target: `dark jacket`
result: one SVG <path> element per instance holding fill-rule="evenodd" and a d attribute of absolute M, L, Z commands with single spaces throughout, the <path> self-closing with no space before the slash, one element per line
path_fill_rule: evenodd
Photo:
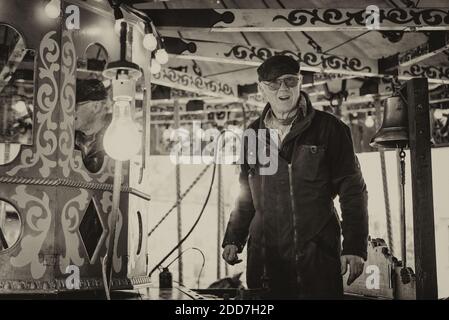
<path fill-rule="evenodd" d="M 333 115 L 313 108 L 307 96 L 303 93 L 306 99 L 307 113 L 305 117 L 294 122 L 291 130 L 283 140 L 279 151 L 277 172 L 272 175 L 260 175 L 260 164 L 247 164 L 247 145 L 244 149 L 244 158 L 239 179 L 241 190 L 228 224 L 223 243 L 223 247 L 229 244 L 236 244 L 241 252 L 249 236 L 248 247 L 247 280 L 249 288 L 262 287 L 260 277 L 268 268 L 268 276 L 272 281 L 272 287 L 285 280 L 285 283 L 296 283 L 297 294 L 302 297 L 334 297 L 343 293 L 340 272 L 340 254 L 356 255 L 366 259 L 368 230 L 367 199 L 367 192 L 358 161 L 354 151 L 349 127 Z M 251 124 L 249 128 L 256 130 L 265 128 L 263 119 L 271 106 L 267 105 L 261 117 Z M 341 224 L 333 204 L 335 195 L 339 195 L 343 220 Z M 292 279 L 280 279 L 276 273 L 291 274 Z M 278 268 L 283 264 L 292 266 L 286 269 Z M 343 249 L 341 250 L 341 230 L 343 234 Z M 257 148 L 261 147 L 259 142 Z"/>

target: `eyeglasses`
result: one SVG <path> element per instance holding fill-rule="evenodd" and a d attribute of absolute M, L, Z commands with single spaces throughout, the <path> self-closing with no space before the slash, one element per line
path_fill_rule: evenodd
<path fill-rule="evenodd" d="M 268 86 L 270 90 L 277 90 L 282 86 L 282 82 L 285 83 L 286 86 L 290 88 L 293 88 L 297 86 L 300 80 L 298 77 L 292 76 L 290 77 L 286 77 L 282 79 L 277 79 L 273 81 L 269 82 L 265 82 L 264 80 L 264 84 Z"/>

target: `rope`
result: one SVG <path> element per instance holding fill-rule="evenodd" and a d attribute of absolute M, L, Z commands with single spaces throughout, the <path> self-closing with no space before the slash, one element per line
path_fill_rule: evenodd
<path fill-rule="evenodd" d="M 222 165 L 218 163 L 217 167 L 218 171 L 218 176 L 217 189 L 218 193 L 217 206 L 217 213 L 218 217 L 217 222 L 217 273 L 217 279 L 221 279 L 221 259 L 220 255 L 221 247 L 221 240 L 222 218 L 223 220 L 222 213 L 222 177 L 223 179 L 222 170 Z M 221 157 L 221 152 L 220 155 Z"/>
<path fill-rule="evenodd" d="M 193 181 L 189 187 L 186 190 L 179 198 L 179 202 L 183 200 L 184 198 L 198 182 L 207 171 L 210 167 L 212 163 L 207 165 Z M 148 234 L 147 236 L 150 237 L 151 235 L 159 226 L 178 205 L 178 201 L 173 204 L 173 205 L 167 212 L 153 228 Z"/>
<path fill-rule="evenodd" d="M 45 178 L 18 177 L 12 177 L 0 176 L 0 183 L 11 184 L 35 185 L 50 186 L 62 186 L 76 188 L 80 188 L 89 190 L 93 190 L 112 191 L 114 186 L 111 184 L 97 183 L 78 181 L 62 178 L 53 179 Z M 121 192 L 130 193 L 146 200 L 150 200 L 150 196 L 142 192 L 129 187 L 125 185 L 121 187 Z"/>
<path fill-rule="evenodd" d="M 400 163 L 400 176 L 401 182 L 400 180 L 401 192 L 401 222 L 402 240 L 402 244 L 401 242 L 402 248 L 402 263 L 403 261 L 402 267 L 406 269 L 407 263 L 406 240 L 406 227 L 405 204 L 405 156 L 406 156 L 405 152 L 403 148 L 401 148 L 399 153 Z"/>
<path fill-rule="evenodd" d="M 180 198 L 181 194 L 181 188 L 180 165 L 176 163 L 176 187 L 177 203 L 176 208 L 177 206 L 177 230 L 178 242 L 180 242 L 182 238 L 182 222 L 181 205 L 180 207 L 181 202 Z M 183 282 L 183 267 L 182 250 L 182 246 L 181 244 L 178 248 L 179 261 L 178 262 L 178 281 L 182 286 Z"/>
<path fill-rule="evenodd" d="M 388 185 L 386 167 L 384 150 L 380 150 L 381 166 L 381 167 L 383 186 L 385 205 L 386 213 L 387 235 L 391 254 L 395 253 L 394 252 L 394 244 L 393 239 L 392 224 L 391 213 L 389 201 Z"/>

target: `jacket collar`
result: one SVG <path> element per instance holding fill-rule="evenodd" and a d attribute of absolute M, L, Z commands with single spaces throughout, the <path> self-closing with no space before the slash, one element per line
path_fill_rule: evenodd
<path fill-rule="evenodd" d="M 305 92 L 301 91 L 301 100 L 304 96 L 306 103 L 306 113 L 305 117 L 298 116 L 293 122 L 292 127 L 290 131 L 283 140 L 281 148 L 286 143 L 299 136 L 309 127 L 314 117 L 316 112 L 312 105 L 308 96 Z M 260 117 L 259 122 L 259 128 L 264 129 L 266 128 L 264 121 L 265 117 L 271 108 L 271 104 L 267 103 Z"/>

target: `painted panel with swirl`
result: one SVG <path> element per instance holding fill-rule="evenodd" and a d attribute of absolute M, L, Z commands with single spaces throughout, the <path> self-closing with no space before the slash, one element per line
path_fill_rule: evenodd
<path fill-rule="evenodd" d="M 298 52 L 290 50 L 286 50 L 237 44 L 236 45 L 225 43 L 187 40 L 171 37 L 164 37 L 167 44 L 167 51 L 172 54 L 176 54 L 180 58 L 186 58 L 198 60 L 232 63 L 258 66 L 264 61 L 274 55 L 288 55 L 301 62 L 301 69 L 307 71 L 321 71 L 339 73 L 347 73 L 366 76 L 378 74 L 378 65 L 377 60 L 366 58 L 362 59 L 358 57 L 346 57 L 329 54 L 321 54 L 314 52 Z"/>
<path fill-rule="evenodd" d="M 337 9 L 333 8 L 325 9 L 308 8 L 300 9 L 225 9 L 209 10 L 187 9 L 145 10 L 150 17 L 157 19 L 155 23 L 158 27 L 177 27 L 207 29 L 217 32 L 232 32 L 245 31 L 249 32 L 300 31 L 367 30 L 366 23 L 367 15 L 365 6 L 360 8 L 346 9 Z M 431 7 L 433 8 L 379 8 L 380 30 L 403 30 L 407 28 L 418 28 L 422 30 L 449 30 L 449 10 L 445 8 Z"/>
<path fill-rule="evenodd" d="M 153 83 L 193 92 L 201 93 L 207 95 L 218 97 L 224 97 L 237 98 L 237 89 L 235 84 L 231 84 L 220 82 L 210 79 L 197 76 L 192 74 L 181 72 L 171 69 L 163 68 L 161 72 L 153 76 Z"/>

